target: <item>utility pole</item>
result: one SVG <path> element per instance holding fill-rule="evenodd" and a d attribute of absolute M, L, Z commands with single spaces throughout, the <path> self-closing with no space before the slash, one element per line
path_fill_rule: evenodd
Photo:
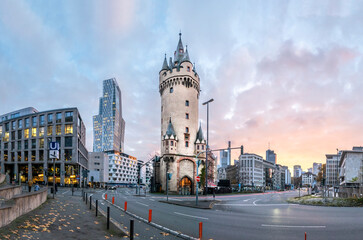
<path fill-rule="evenodd" d="M 213 102 L 215 100 L 213 99 L 208 100 L 208 101 L 203 103 L 203 105 L 207 105 L 207 142 L 206 146 L 207 150 L 206 155 L 206 172 L 205 176 L 206 180 L 205 190 L 207 191 L 205 193 L 207 196 L 208 192 L 208 157 L 209 141 L 209 103 Z"/>

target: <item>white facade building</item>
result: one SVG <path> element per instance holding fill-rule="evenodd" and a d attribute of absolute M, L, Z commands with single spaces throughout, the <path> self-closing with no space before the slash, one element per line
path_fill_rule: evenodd
<path fill-rule="evenodd" d="M 128 184 L 137 184 L 138 177 L 138 173 L 137 160 L 135 157 L 122 153 L 115 151 L 107 151 L 108 158 L 109 170 L 108 183 L 113 184 L 127 185 Z"/>
<path fill-rule="evenodd" d="M 363 151 L 351 150 L 344 150 L 346 151 L 342 151 L 342 153 L 339 164 L 340 170 L 340 185 L 347 186 L 352 186 L 356 185 L 363 184 Z"/>
<path fill-rule="evenodd" d="M 264 185 L 264 176 L 263 159 L 261 156 L 254 154 L 245 153 L 245 154 L 239 156 L 239 169 L 240 183 L 244 186 L 263 187 Z"/>
<path fill-rule="evenodd" d="M 109 165 L 108 156 L 106 153 L 102 152 L 89 152 L 89 181 L 99 186 L 104 187 L 108 181 L 109 171 Z"/>
<path fill-rule="evenodd" d="M 301 174 L 302 178 L 302 185 L 304 186 L 308 186 L 310 187 L 314 185 L 316 177 L 315 175 L 309 172 L 308 172 Z"/>
<path fill-rule="evenodd" d="M 291 173 L 289 169 L 287 168 L 285 168 L 285 185 L 291 185 Z"/>
<path fill-rule="evenodd" d="M 326 154 L 326 185 L 329 186 L 335 186 L 339 185 L 339 163 L 340 155 L 334 154 Z"/>

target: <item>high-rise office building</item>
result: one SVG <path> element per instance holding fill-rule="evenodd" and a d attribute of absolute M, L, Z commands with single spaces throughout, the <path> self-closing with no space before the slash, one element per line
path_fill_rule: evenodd
<path fill-rule="evenodd" d="M 227 150 L 221 150 L 220 153 L 220 163 L 221 167 L 225 167 L 224 168 L 232 164 L 229 161 L 229 151 Z"/>
<path fill-rule="evenodd" d="M 276 152 L 275 154 L 273 150 L 268 149 L 266 152 L 266 161 L 271 162 L 271 163 L 276 164 Z"/>
<path fill-rule="evenodd" d="M 124 152 L 124 146 L 125 122 L 122 116 L 122 108 L 121 91 L 119 87 L 115 78 L 103 80 L 103 96 L 99 100 L 99 114 L 94 116 L 93 119 L 94 134 L 93 149 L 94 152 L 111 151 L 115 151 Z"/>
<path fill-rule="evenodd" d="M 301 166 L 299 165 L 294 165 L 294 177 L 296 178 L 301 176 L 302 172 Z"/>
<path fill-rule="evenodd" d="M 312 173 L 316 175 L 318 175 L 319 172 L 321 167 L 322 167 L 322 163 L 318 163 L 314 162 L 313 165 Z"/>

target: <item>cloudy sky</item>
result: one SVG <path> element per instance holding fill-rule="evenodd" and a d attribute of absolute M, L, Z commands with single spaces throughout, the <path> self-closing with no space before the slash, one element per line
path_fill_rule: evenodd
<path fill-rule="evenodd" d="M 211 98 L 215 100 L 210 106 L 210 144 L 212 148 L 223 148 L 230 139 L 233 147 L 244 145 L 246 151 L 264 156 L 269 143 L 277 153 L 278 163 L 291 167 L 298 163 L 305 169 L 312 166 L 312 162 L 325 162 L 325 153 L 335 153 L 337 149 L 350 149 L 354 145 L 363 145 L 363 80 L 362 44 L 363 40 L 363 1 L 245 1 L 202 1 L 20 1 L 1 0 L 0 5 L 0 114 L 31 106 L 41 111 L 65 107 L 78 107 L 87 127 L 87 147 L 92 151 L 92 116 L 98 113 L 98 99 L 102 93 L 102 80 L 115 76 L 122 90 L 123 112 L 126 123 L 125 152 L 142 159 L 146 159 L 160 148 L 160 96 L 158 90 L 158 76 L 165 52 L 170 57 L 176 48 L 180 29 L 183 43 L 188 45 L 189 54 L 201 78 L 201 102 Z M 200 116 L 205 130 L 206 108 L 200 105 Z M 233 158 L 237 158 L 239 152 L 235 150 Z"/>

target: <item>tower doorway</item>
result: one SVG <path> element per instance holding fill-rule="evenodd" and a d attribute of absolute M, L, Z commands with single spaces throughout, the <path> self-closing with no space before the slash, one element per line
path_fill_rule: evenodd
<path fill-rule="evenodd" d="M 191 179 L 188 177 L 186 176 L 182 178 L 179 183 L 179 191 L 180 195 L 189 195 L 193 194 L 193 185 Z"/>

